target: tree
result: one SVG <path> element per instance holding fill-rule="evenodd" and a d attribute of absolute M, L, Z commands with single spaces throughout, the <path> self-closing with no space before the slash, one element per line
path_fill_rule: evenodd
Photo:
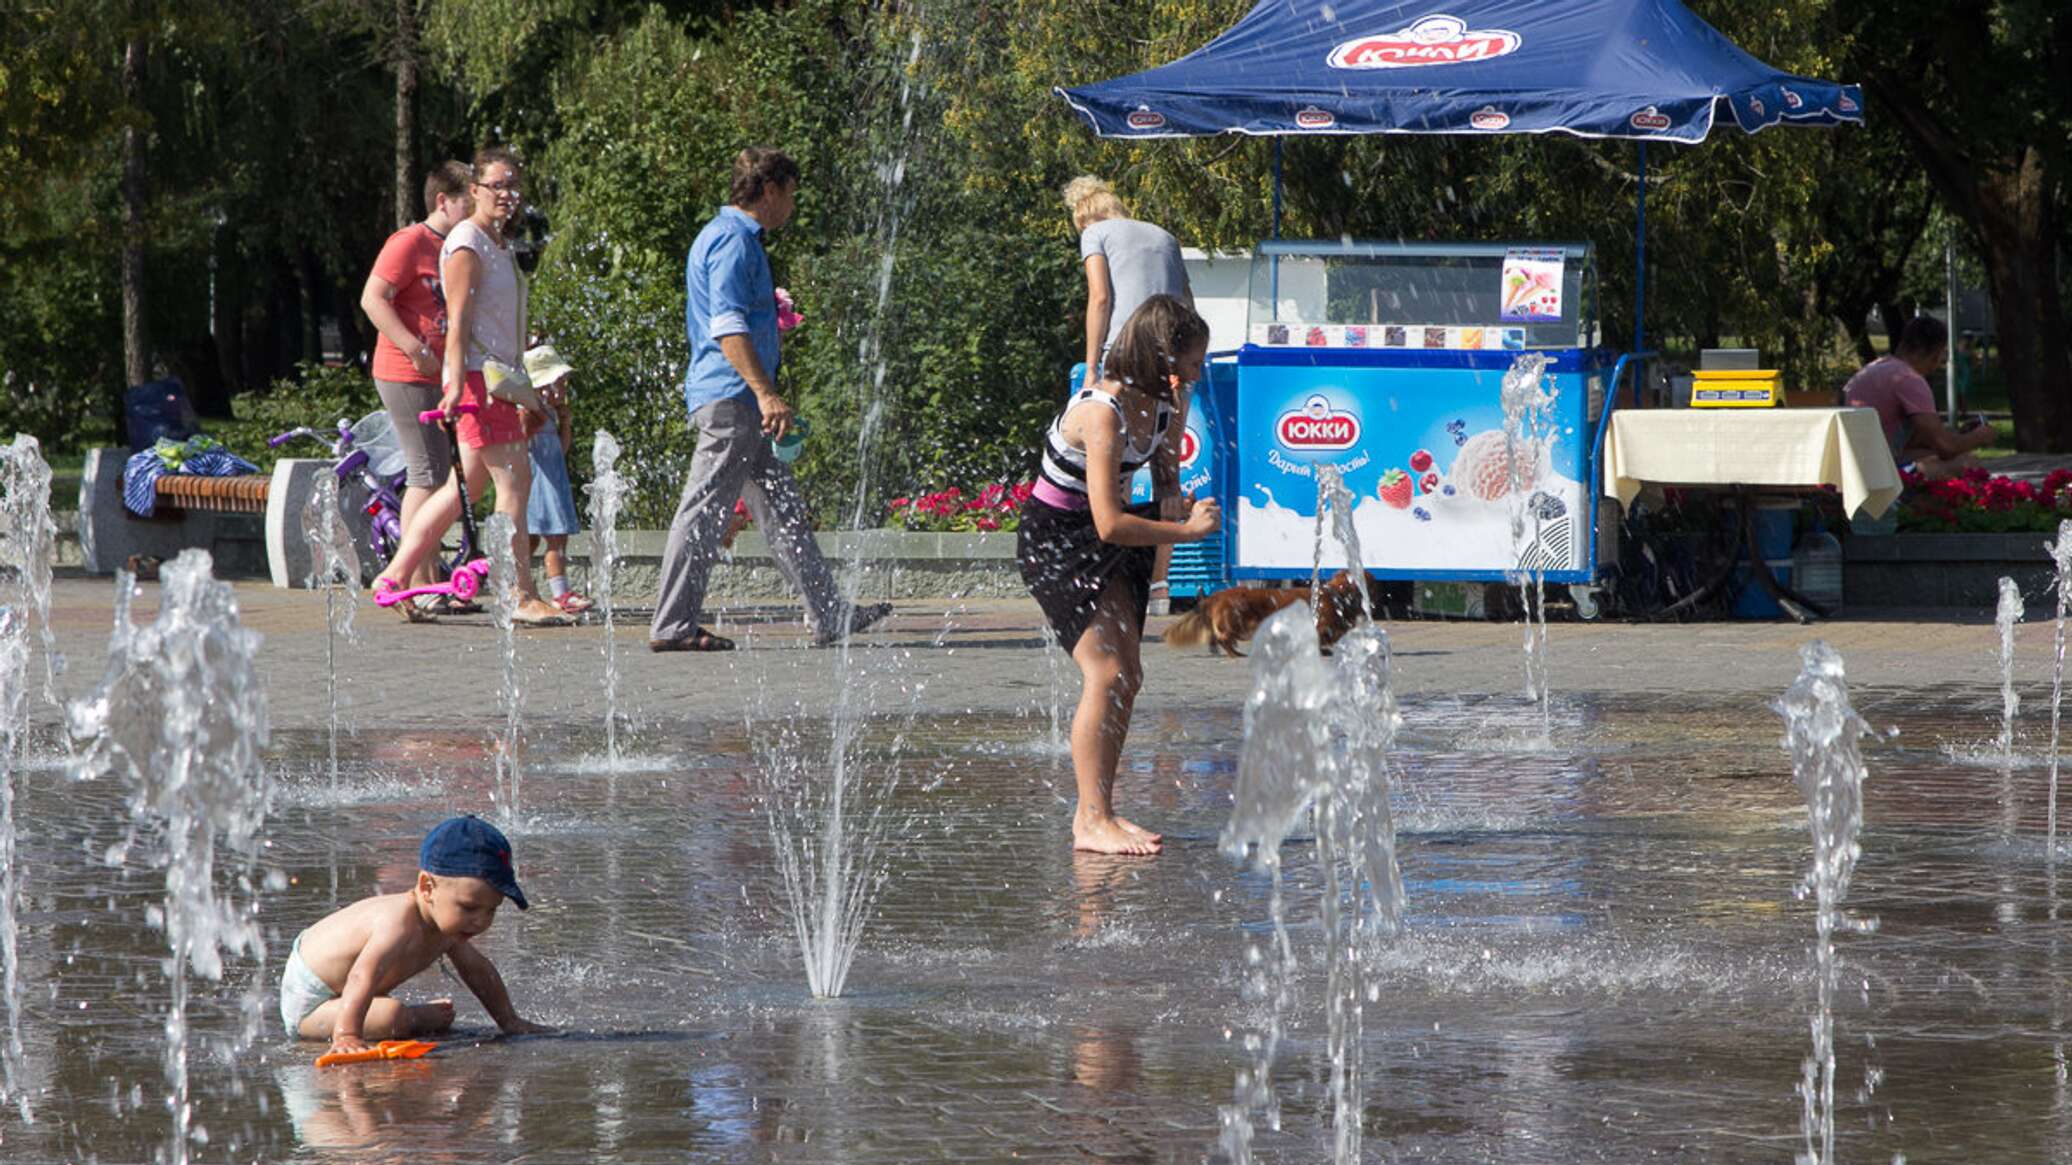
<path fill-rule="evenodd" d="M 421 197 L 419 182 L 417 117 L 418 65 L 417 0 L 395 0 L 395 24 L 391 61 L 395 77 L 394 146 L 394 228 L 400 230 L 419 218 Z"/>
<path fill-rule="evenodd" d="M 152 359 L 145 316 L 145 220 L 148 195 L 147 128 L 144 124 L 143 86 L 150 41 L 140 32 L 132 33 L 124 47 L 122 73 L 125 123 L 122 138 L 122 189 L 124 217 L 121 269 L 124 365 L 127 383 L 134 386 L 151 380 Z"/>
<path fill-rule="evenodd" d="M 2015 419 L 2017 444 L 2027 451 L 2072 452 L 2072 347 L 2068 347 L 2061 253 L 2064 228 L 2068 146 L 2072 146 L 2072 18 L 2056 0 L 1912 0 L 1902 3 L 1837 0 L 1857 37 L 1857 56 L 1872 103 L 1867 114 L 1893 118 L 1940 197 L 1971 236 L 1984 262 Z"/>

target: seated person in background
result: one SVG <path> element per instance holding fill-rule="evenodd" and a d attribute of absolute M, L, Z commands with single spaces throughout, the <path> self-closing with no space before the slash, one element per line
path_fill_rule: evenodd
<path fill-rule="evenodd" d="M 1847 405 L 1875 409 L 1897 463 L 1904 469 L 1908 464 L 1930 481 L 1946 480 L 1977 464 L 1973 451 L 1993 442 L 1997 434 L 1990 425 L 1980 424 L 1959 432 L 1944 423 L 1924 374 L 1943 366 L 1948 343 L 1946 326 L 1934 317 L 1918 316 L 1908 320 L 1900 332 L 1894 352 L 1867 365 L 1849 380 L 1843 391 Z"/>

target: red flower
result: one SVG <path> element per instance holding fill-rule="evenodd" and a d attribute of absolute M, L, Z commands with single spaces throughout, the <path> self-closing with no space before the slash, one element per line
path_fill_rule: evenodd
<path fill-rule="evenodd" d="M 908 507 L 911 503 L 911 499 L 904 497 L 900 497 L 891 500 L 888 507 L 893 510 L 899 510 Z"/>
<path fill-rule="evenodd" d="M 989 516 L 980 516 L 974 523 L 977 530 L 984 532 L 991 532 L 998 531 L 1001 527 L 997 520 Z"/>

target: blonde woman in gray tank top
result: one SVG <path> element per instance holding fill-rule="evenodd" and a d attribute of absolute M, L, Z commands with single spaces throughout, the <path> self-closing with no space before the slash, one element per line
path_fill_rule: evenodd
<path fill-rule="evenodd" d="M 1088 385 L 1098 380 L 1105 356 L 1125 321 L 1152 295 L 1170 295 L 1192 310 L 1194 302 L 1179 244 L 1171 234 L 1156 225 L 1131 218 L 1107 182 L 1085 174 L 1068 183 L 1062 193 L 1079 236 L 1088 289 L 1084 353 Z M 1178 490 L 1178 466 L 1163 456 L 1152 463 L 1154 494 L 1165 520 L 1182 520 L 1186 511 Z M 1158 546 L 1151 583 L 1150 614 L 1163 615 L 1169 612 L 1167 577 L 1172 547 Z M 1176 396 L 1174 424 L 1184 430 L 1190 395 L 1184 391 Z"/>

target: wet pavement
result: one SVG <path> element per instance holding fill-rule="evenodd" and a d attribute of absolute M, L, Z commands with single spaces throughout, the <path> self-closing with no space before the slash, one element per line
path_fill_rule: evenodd
<path fill-rule="evenodd" d="M 595 628 L 521 637 L 528 721 L 514 843 L 532 911 L 504 910 L 483 940 L 526 1016 L 563 1027 L 561 1036 L 501 1039 L 458 984 L 430 971 L 405 996 L 461 995 L 461 1031 L 425 1061 L 314 1071 L 314 1048 L 279 1037 L 271 992 L 293 935 L 339 903 L 408 883 L 422 831 L 449 812 L 491 810 L 496 636 L 484 627 L 407 628 L 363 609 L 366 640 L 340 649 L 351 698 L 339 785 L 324 773 L 322 600 L 258 588 L 245 604 L 273 690 L 275 795 L 264 860 L 288 885 L 260 895 L 271 964 L 198 991 L 197 1160 L 326 1162 L 621 1161 L 1197 1161 L 1217 1159 L 1218 1120 L 1260 1009 L 1243 994 L 1244 952 L 1265 930 L 1267 883 L 1217 852 L 1241 745 L 1246 665 L 1147 648 L 1148 681 L 1120 783 L 1123 808 L 1170 837 L 1156 859 L 1097 858 L 1069 851 L 1070 772 L 1052 737 L 1052 704 L 1076 697 L 1076 677 L 1052 678 L 1028 605 L 907 608 L 860 652 L 860 683 L 880 688 L 861 763 L 901 765 L 886 811 L 886 883 L 842 1000 L 810 999 L 776 874 L 760 752 L 778 737 L 810 766 L 828 752 L 825 712 L 838 657 L 806 648 L 782 610 L 736 612 L 753 648 L 726 658 L 650 657 L 626 634 L 630 757 L 604 765 Z M 1800 1147 L 1798 1081 L 1813 1003 L 1812 906 L 1794 893 L 1809 856 L 1804 812 L 1769 704 L 1796 672 L 1797 627 L 1554 627 L 1552 740 L 1520 698 L 1516 627 L 1409 623 L 1394 630 L 1406 699 L 1396 762 L 1407 923 L 1381 950 L 1366 1019 L 1366 1158 L 1377 1161 L 1785 1161 Z M 1869 743 L 1864 850 L 1846 906 L 1877 929 L 1840 936 L 1845 988 L 1836 1011 L 1840 1159 L 2044 1161 L 2072 1156 L 2062 887 L 2044 844 L 2047 626 L 2024 629 L 2025 731 L 2011 772 L 1980 756 L 1998 727 L 1990 626 L 1888 621 L 1820 628 L 1848 657 L 1861 709 L 1892 736 Z M 123 867 L 104 861 L 130 820 L 119 786 L 72 782 L 54 760 L 20 774 L 26 1049 L 37 1123 L 0 1115 L 0 1161 L 147 1161 L 164 1146 L 161 939 L 146 918 L 162 887 L 140 851 Z M 1329 1159 L 1316 870 L 1307 844 L 1289 842 L 1284 875 L 1301 973 L 1274 1075 L 1282 1122 L 1256 1142 L 1264 1161 Z M 58 615 L 76 694 L 98 673 L 107 584 L 64 583 Z M 243 1054 L 221 1050 L 254 998 L 261 1038 Z"/>

